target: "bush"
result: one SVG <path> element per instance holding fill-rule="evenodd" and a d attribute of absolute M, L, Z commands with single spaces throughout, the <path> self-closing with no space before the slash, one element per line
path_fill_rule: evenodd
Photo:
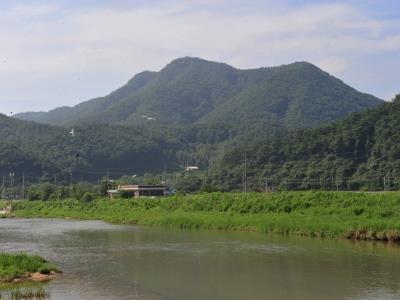
<path fill-rule="evenodd" d="M 34 255 L 33 256 L 20 253 L 14 254 L 0 253 L 0 282 L 6 282 L 11 281 L 16 278 L 20 277 L 27 273 L 40 272 L 44 274 L 48 274 L 52 271 L 59 272 L 56 268 L 41 257 Z"/>
<path fill-rule="evenodd" d="M 57 272 L 59 272 L 55 266 L 50 263 L 44 263 L 38 270 L 39 273 L 47 275 L 51 273 L 52 271 Z"/>
<path fill-rule="evenodd" d="M 89 192 L 85 192 L 81 198 L 80 200 L 83 202 L 88 203 L 92 202 L 94 200 L 94 196 L 93 194 Z"/>

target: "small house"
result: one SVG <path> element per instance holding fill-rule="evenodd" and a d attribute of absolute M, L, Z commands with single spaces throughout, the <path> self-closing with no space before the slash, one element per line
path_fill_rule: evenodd
<path fill-rule="evenodd" d="M 199 167 L 195 166 L 189 166 L 185 167 L 185 170 L 188 172 L 195 171 L 199 170 Z"/>
<path fill-rule="evenodd" d="M 162 185 L 122 185 L 118 186 L 117 190 L 108 190 L 108 194 L 110 198 L 115 198 L 119 193 L 123 193 L 126 195 L 137 198 L 142 197 L 148 197 L 163 196 L 165 195 L 167 191 L 167 187 Z"/>

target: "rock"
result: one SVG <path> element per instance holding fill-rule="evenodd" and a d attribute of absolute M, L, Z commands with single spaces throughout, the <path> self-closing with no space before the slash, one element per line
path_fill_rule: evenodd
<path fill-rule="evenodd" d="M 47 281 L 51 280 L 54 276 L 55 275 L 47 274 L 49 275 L 45 274 L 42 274 L 38 272 L 34 273 L 33 272 L 30 276 L 31 279 L 35 281 Z"/>

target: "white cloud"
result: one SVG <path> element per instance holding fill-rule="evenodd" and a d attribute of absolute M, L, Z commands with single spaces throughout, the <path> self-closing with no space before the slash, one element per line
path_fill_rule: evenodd
<path fill-rule="evenodd" d="M 12 17 L 27 17 L 38 16 L 53 13 L 57 11 L 57 7 L 53 4 L 30 5 L 24 4 L 16 4 L 6 11 L 6 14 Z"/>
<path fill-rule="evenodd" d="M 0 13 L 0 80 L 0 89 L 8 92 L 0 96 L 0 111 L 10 97 L 16 99 L 38 99 L 27 91 L 18 91 L 18 86 L 41 86 L 39 104 L 45 107 L 76 103 L 90 96 L 99 96 L 115 87 L 135 73 L 147 69 L 159 69 L 174 57 L 190 55 L 223 61 L 244 68 L 277 65 L 298 60 L 308 60 L 334 74 L 346 76 L 347 70 L 351 69 L 354 57 L 392 53 L 400 50 L 400 35 L 396 33 L 400 27 L 400 22 L 375 19 L 367 16 L 357 7 L 340 3 L 298 6 L 294 7 L 288 6 L 266 5 L 252 9 L 248 7 L 242 11 L 231 6 L 227 10 L 219 9 L 228 3 L 223 0 L 197 0 L 172 2 L 138 8 L 101 7 L 88 9 L 64 9 L 49 5 L 14 6 Z M 100 85 L 93 84 L 89 91 L 84 81 L 78 82 L 72 100 L 46 89 L 57 80 L 72 81 L 76 74 L 90 82 L 98 81 Z M 32 103 L 31 108 L 39 103 Z"/>

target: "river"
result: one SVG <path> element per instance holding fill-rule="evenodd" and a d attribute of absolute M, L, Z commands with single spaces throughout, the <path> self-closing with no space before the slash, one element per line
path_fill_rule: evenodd
<path fill-rule="evenodd" d="M 24 251 L 41 255 L 55 263 L 64 273 L 47 285 L 52 299 L 70 300 L 79 299 L 89 300 L 94 299 L 193 300 L 286 299 L 323 300 L 336 299 L 400 299 L 400 248 L 396 245 L 328 239 L 313 239 L 235 232 L 199 231 L 188 231 L 148 227 L 113 225 L 97 221 L 79 221 L 44 219 L 0 219 L 0 251 Z"/>

